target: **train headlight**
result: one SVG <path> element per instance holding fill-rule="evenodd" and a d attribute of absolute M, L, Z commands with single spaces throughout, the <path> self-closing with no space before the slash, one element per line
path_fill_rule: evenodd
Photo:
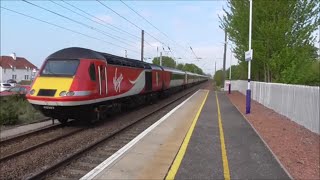
<path fill-rule="evenodd" d="M 72 91 L 68 92 L 67 91 L 66 96 L 74 96 L 75 93 Z"/>
<path fill-rule="evenodd" d="M 65 91 L 61 91 L 63 92 L 60 92 L 59 96 L 66 96 L 67 92 Z"/>
<path fill-rule="evenodd" d="M 33 89 L 29 91 L 29 94 L 32 95 L 35 93 L 35 90 Z"/>

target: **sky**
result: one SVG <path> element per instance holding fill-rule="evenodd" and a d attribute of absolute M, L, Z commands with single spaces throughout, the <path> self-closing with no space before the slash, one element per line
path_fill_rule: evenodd
<path fill-rule="evenodd" d="M 106 7 L 96 1 L 68 1 L 69 5 L 61 1 L 28 1 L 34 4 L 54 12 L 52 13 L 22 1 L 1 1 L 1 6 L 8 9 L 52 23 L 69 30 L 62 29 L 12 12 L 5 9 L 1 8 L 1 55 L 9 55 L 14 52 L 19 57 L 25 57 L 39 68 L 46 57 L 58 50 L 69 47 L 81 47 L 112 54 L 120 56 L 125 56 L 125 49 L 129 58 L 140 59 L 141 41 L 141 29 L 145 30 L 145 58 L 148 63 L 162 51 L 163 55 L 173 56 L 180 63 L 194 63 L 204 70 L 205 73 L 213 74 L 216 61 L 218 69 L 222 68 L 223 60 L 224 33 L 219 27 L 219 20 L 218 15 L 223 15 L 223 7 L 226 7 L 226 1 L 123 1 L 101 1 Z M 232 60 L 232 64 L 237 64 L 237 61 L 232 55 L 228 46 L 226 66 L 230 67 L 230 60 Z M 62 17 L 53 13 L 59 13 L 65 17 Z M 140 14 L 143 18 L 136 14 L 135 11 Z M 134 11 L 131 10 L 125 4 L 131 7 Z M 149 21 L 152 25 L 143 19 L 144 18 Z M 191 46 L 195 54 L 190 50 Z M 70 30 L 78 32 L 77 33 L 68 31 Z M 171 52 L 168 49 L 170 46 Z M 201 58 L 197 60 L 196 57 Z"/>

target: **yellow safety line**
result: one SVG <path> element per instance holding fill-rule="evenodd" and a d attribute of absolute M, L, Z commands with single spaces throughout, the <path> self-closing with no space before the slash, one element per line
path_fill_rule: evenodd
<path fill-rule="evenodd" d="M 225 180 L 230 180 L 230 174 L 228 162 L 226 150 L 224 135 L 222 122 L 220 110 L 218 97 L 216 91 L 216 98 L 218 113 L 218 120 L 219 128 L 220 138 L 221 146 L 222 158 L 223 164 L 224 176 Z"/>
<path fill-rule="evenodd" d="M 186 136 L 180 149 L 165 179 L 167 180 L 171 180 L 174 179 L 177 172 L 179 168 L 185 153 L 191 137 L 196 124 L 203 107 L 206 101 L 207 97 L 209 93 L 209 91 L 208 90 L 204 100 L 203 101 L 194 119 L 193 120 L 192 124 L 188 131 Z"/>

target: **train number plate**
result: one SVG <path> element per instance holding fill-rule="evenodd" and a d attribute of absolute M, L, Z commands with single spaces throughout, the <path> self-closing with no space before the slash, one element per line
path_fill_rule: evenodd
<path fill-rule="evenodd" d="M 48 109 L 52 110 L 56 108 L 52 106 L 43 106 L 43 109 Z"/>

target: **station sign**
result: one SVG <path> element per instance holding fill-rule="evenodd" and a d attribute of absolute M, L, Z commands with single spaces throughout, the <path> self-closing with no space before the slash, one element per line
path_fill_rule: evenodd
<path fill-rule="evenodd" d="M 245 52 L 245 60 L 247 61 L 251 61 L 253 56 L 253 51 L 251 48 L 250 50 Z"/>

